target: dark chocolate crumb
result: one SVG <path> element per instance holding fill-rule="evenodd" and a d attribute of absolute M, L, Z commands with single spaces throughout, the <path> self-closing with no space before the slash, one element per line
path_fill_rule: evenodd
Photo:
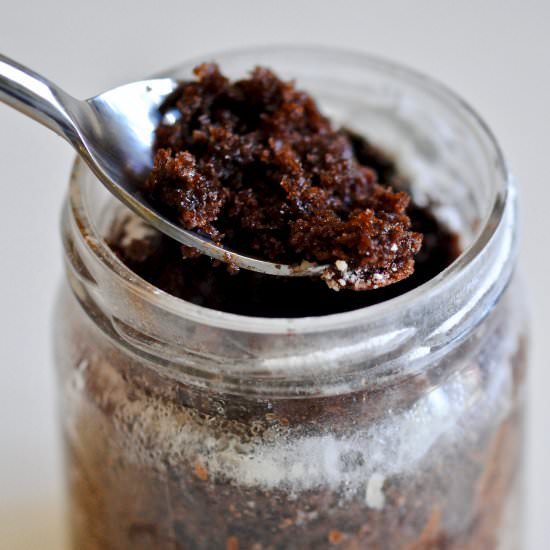
<path fill-rule="evenodd" d="M 421 247 L 422 235 L 411 229 L 411 221 L 406 211 L 410 199 L 406 193 L 381 184 L 378 178 L 391 172 L 392 166 L 380 151 L 357 136 L 335 128 L 320 112 L 312 97 L 279 78 L 266 68 L 256 68 L 248 79 L 231 82 L 223 76 L 216 64 L 202 64 L 195 69 L 197 80 L 182 82 L 161 107 L 162 112 L 177 111 L 177 122 L 161 124 L 158 129 L 154 167 L 145 185 L 145 192 L 153 203 L 187 229 L 203 233 L 217 242 L 243 253 L 278 263 L 299 264 L 304 261 L 331 265 L 322 277 L 331 288 L 374 289 L 392 284 L 410 276 L 414 270 L 414 257 Z M 373 158 L 374 166 L 365 161 Z"/>

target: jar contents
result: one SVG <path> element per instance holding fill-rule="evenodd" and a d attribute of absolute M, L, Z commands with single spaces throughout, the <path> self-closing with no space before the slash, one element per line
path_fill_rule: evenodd
<path fill-rule="evenodd" d="M 131 216 L 118 221 L 108 241 L 125 264 L 142 277 L 167 292 L 198 305 L 236 314 L 269 317 L 295 317 L 330 314 L 364 307 L 397 296 L 428 281 L 450 264 L 459 254 L 458 237 L 437 220 L 428 207 L 417 206 L 407 192 L 409 185 L 389 156 L 366 139 L 346 129 L 336 131 L 320 113 L 311 97 L 279 79 L 267 69 L 255 69 L 251 78 L 231 84 L 214 65 L 202 65 L 195 70 L 200 80 L 182 83 L 161 107 L 165 114 L 177 111 L 177 120 L 158 127 L 155 166 L 145 186 L 155 204 L 191 231 L 197 229 L 235 250 L 277 262 L 298 263 L 303 260 L 333 263 L 321 279 L 272 277 L 245 270 L 236 272 L 148 228 Z M 345 289 L 336 294 L 332 289 Z"/>
<path fill-rule="evenodd" d="M 65 433 L 69 470 L 73 540 L 79 550 L 212 550 L 305 550 L 309 549 L 384 550 L 515 550 L 516 535 L 501 527 L 516 524 L 522 427 L 522 387 L 526 363 L 524 327 L 511 287 L 478 319 L 452 317 L 453 323 L 472 323 L 449 343 L 445 332 L 421 333 L 419 315 L 407 314 L 399 326 L 356 325 L 332 330 L 281 333 L 210 324 L 204 312 L 186 317 L 189 306 L 162 311 L 157 294 L 115 279 L 97 300 L 105 275 L 88 267 L 91 256 L 69 242 L 67 255 L 76 291 L 65 293 L 59 315 L 59 365 L 63 387 Z M 436 215 L 437 204 L 416 201 L 411 183 L 388 152 L 376 145 L 376 135 L 361 136 L 348 129 L 335 129 L 319 111 L 312 98 L 261 67 L 247 79 L 230 83 L 212 63 L 196 68 L 197 81 L 182 82 L 161 107 L 165 118 L 158 129 L 154 168 L 143 189 L 156 206 L 188 229 L 201 232 L 227 247 L 271 261 L 292 264 L 308 261 L 331 265 L 323 278 L 279 277 L 232 269 L 170 239 L 127 211 L 117 209 L 106 239 L 123 264 L 154 286 L 194 304 L 224 312 L 257 317 L 305 317 L 339 313 L 369 306 L 411 291 L 440 273 L 460 255 L 459 238 Z M 259 327 L 270 319 L 252 319 Z"/>
<path fill-rule="evenodd" d="M 305 261 L 332 265 L 321 275 L 331 288 L 373 289 L 391 284 L 410 276 L 414 269 L 414 257 L 421 245 L 422 236 L 411 230 L 411 222 L 406 212 L 410 197 L 405 193 L 380 184 L 372 167 L 356 159 L 350 137 L 343 131 L 334 129 L 330 121 L 321 114 L 311 96 L 278 78 L 267 68 L 255 68 L 250 78 L 231 83 L 214 64 L 202 64 L 194 70 L 199 80 L 182 82 L 160 107 L 167 121 L 158 127 L 154 167 L 145 185 L 145 192 L 157 208 L 189 230 L 199 231 L 231 249 L 277 263 L 298 265 Z"/>
<path fill-rule="evenodd" d="M 66 342 L 71 342 L 68 354 L 63 356 L 66 426 L 74 547 L 80 550 L 199 550 L 226 549 L 275 550 L 336 549 L 349 550 L 514 550 L 515 533 L 501 533 L 500 525 L 513 525 L 522 512 L 510 507 L 517 490 L 522 428 L 521 388 L 526 362 L 524 340 L 519 338 L 508 295 L 471 339 L 458 347 L 445 368 L 433 364 L 420 374 L 405 376 L 397 382 L 373 380 L 370 389 L 329 396 L 278 398 L 242 397 L 210 389 L 197 389 L 165 374 L 146 358 L 129 352 L 82 319 L 82 309 L 73 301 L 63 310 Z M 200 328 L 186 336 L 204 343 L 217 337 Z"/>

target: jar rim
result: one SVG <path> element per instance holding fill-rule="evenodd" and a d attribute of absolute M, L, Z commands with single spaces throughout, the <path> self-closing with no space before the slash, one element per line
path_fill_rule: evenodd
<path fill-rule="evenodd" d="M 76 222 L 76 227 L 86 242 L 93 243 L 93 254 L 125 285 L 131 286 L 133 291 L 162 309 L 196 322 L 218 328 L 252 333 L 271 334 L 307 334 L 341 329 L 383 318 L 396 309 L 402 311 L 411 310 L 420 302 L 452 285 L 460 275 L 485 249 L 497 231 L 503 218 L 512 185 L 512 177 L 502 151 L 492 131 L 480 115 L 463 99 L 443 83 L 416 70 L 376 55 L 323 46 L 313 46 L 271 45 L 262 47 L 228 50 L 185 61 L 184 65 L 196 63 L 207 57 L 217 58 L 221 56 L 276 52 L 308 53 L 338 56 L 390 72 L 395 75 L 412 80 L 443 96 L 450 105 L 472 119 L 477 128 L 488 141 L 495 159 L 495 168 L 498 174 L 498 184 L 492 191 L 491 206 L 472 241 L 453 263 L 430 280 L 403 294 L 379 303 L 350 311 L 326 315 L 294 318 L 277 318 L 248 316 L 224 312 L 194 304 L 165 292 L 137 275 L 120 260 L 101 235 L 90 218 L 81 190 L 82 176 L 88 168 L 79 156 L 74 162 L 70 182 L 69 205 Z M 168 70 L 155 76 L 165 76 L 172 71 Z"/>

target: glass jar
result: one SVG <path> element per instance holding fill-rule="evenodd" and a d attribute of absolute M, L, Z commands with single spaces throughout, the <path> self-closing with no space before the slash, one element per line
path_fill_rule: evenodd
<path fill-rule="evenodd" d="M 510 283 L 516 259 L 516 193 L 500 151 L 490 131 L 470 108 L 443 86 L 410 70 L 368 56 L 319 49 L 269 48 L 215 56 L 228 76 L 239 76 L 256 64 L 269 66 L 314 94 L 327 114 L 393 152 L 412 183 L 416 202 L 430 200 L 435 213 L 460 233 L 464 252 L 450 267 L 424 285 L 398 297 L 364 309 L 320 317 L 280 319 L 246 317 L 202 308 L 169 295 L 136 276 L 116 258 L 103 239 L 122 209 L 78 159 L 75 164 L 62 224 L 67 277 L 59 298 L 56 321 L 56 357 L 59 374 L 74 549 L 296 549 L 333 547 L 356 549 L 520 549 L 520 471 L 526 326 L 520 285 Z M 189 77 L 194 60 L 167 74 L 178 78 Z"/>

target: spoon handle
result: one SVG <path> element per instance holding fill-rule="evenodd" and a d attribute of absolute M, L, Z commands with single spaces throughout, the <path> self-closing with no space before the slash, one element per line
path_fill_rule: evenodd
<path fill-rule="evenodd" d="M 76 111 L 77 100 L 40 75 L 7 57 L 0 54 L 0 101 L 5 103 L 16 109 L 52 130 L 72 143 L 80 140 L 70 112 Z"/>

